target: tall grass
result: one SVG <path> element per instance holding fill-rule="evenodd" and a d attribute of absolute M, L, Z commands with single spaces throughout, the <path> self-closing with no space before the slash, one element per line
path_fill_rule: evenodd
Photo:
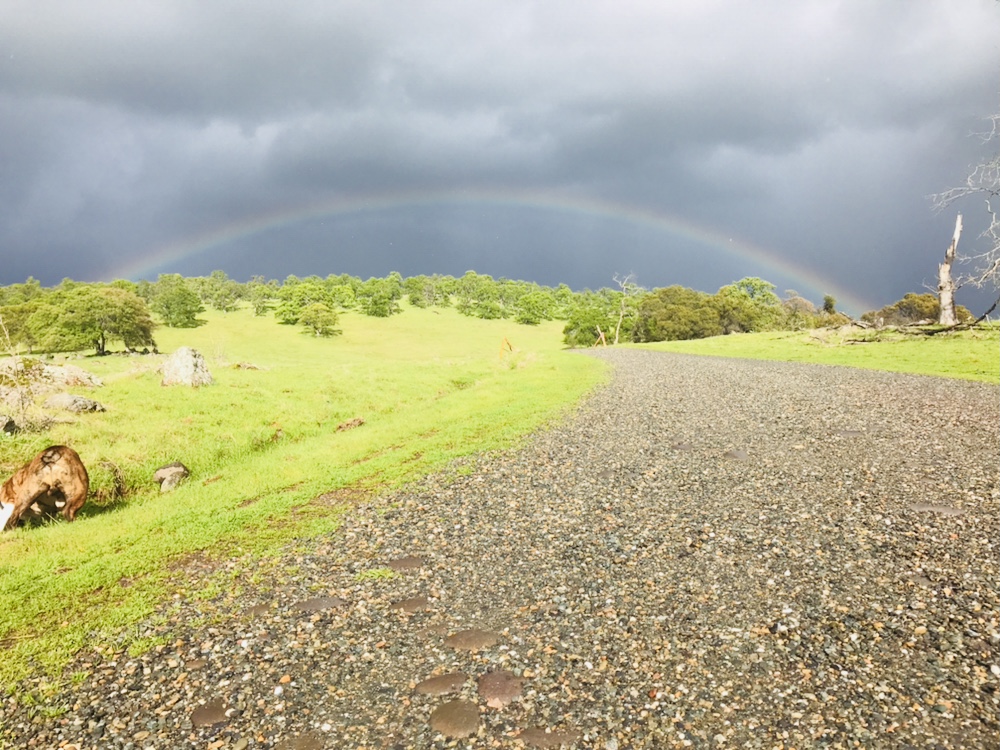
<path fill-rule="evenodd" d="M 207 314 L 207 325 L 189 330 L 159 329 L 156 339 L 164 353 L 186 344 L 203 352 L 217 384 L 199 389 L 160 386 L 159 358 L 111 356 L 75 362 L 104 379 L 105 386 L 94 391 L 74 389 L 107 405 L 107 412 L 81 415 L 43 435 L 22 435 L 0 441 L 0 468 L 5 476 L 47 444 L 68 443 L 78 450 L 92 476 L 92 497 L 75 524 L 56 523 L 2 534 L 0 547 L 0 638 L 6 657 L 0 661 L 0 678 L 6 686 L 36 670 L 54 674 L 87 640 L 109 638 L 147 614 L 167 595 L 171 564 L 194 552 L 267 554 L 293 538 L 329 531 L 338 525 L 344 508 L 310 501 L 320 495 L 348 488 L 376 493 L 422 476 L 470 453 L 505 448 L 571 406 L 605 377 L 600 362 L 561 351 L 560 323 L 534 327 L 464 318 L 451 310 L 410 310 L 386 320 L 348 314 L 341 318 L 342 336 L 322 340 L 245 312 Z M 193 476 L 176 490 L 161 496 L 151 478 L 156 467 L 178 459 L 190 468 Z M 366 420 L 361 428 L 337 432 L 337 426 L 357 416 Z M 126 495 L 116 495 L 116 478 Z"/>

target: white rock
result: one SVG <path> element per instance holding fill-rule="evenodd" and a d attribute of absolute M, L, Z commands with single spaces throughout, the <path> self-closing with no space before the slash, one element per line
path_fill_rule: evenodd
<path fill-rule="evenodd" d="M 162 376 L 161 385 L 184 385 L 195 387 L 210 385 L 214 382 L 212 376 L 208 370 L 203 357 L 198 351 L 189 347 L 181 347 L 166 359 L 161 368 Z"/>

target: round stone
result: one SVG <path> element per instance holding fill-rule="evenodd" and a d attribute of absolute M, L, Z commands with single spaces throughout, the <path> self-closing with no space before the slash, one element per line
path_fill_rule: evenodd
<path fill-rule="evenodd" d="M 428 609 L 428 598 L 421 596 L 398 601 L 391 604 L 389 609 L 397 609 L 407 613 L 412 613 L 423 610 Z"/>
<path fill-rule="evenodd" d="M 429 695 L 441 695 L 456 692 L 461 688 L 469 677 L 461 672 L 456 672 L 432 677 L 422 681 L 415 686 L 414 692 L 418 694 Z"/>
<path fill-rule="evenodd" d="M 199 706 L 191 713 L 191 722 L 196 727 L 210 726 L 226 722 L 227 718 L 225 711 L 226 709 L 224 701 L 220 699 L 216 699 L 205 704 Z"/>
<path fill-rule="evenodd" d="M 454 700 L 441 705 L 433 711 L 430 717 L 430 725 L 433 730 L 452 738 L 461 738 L 471 736 L 477 732 L 479 725 L 479 710 L 475 704 L 464 700 Z"/>
<path fill-rule="evenodd" d="M 422 568 L 424 564 L 424 560 L 416 556 L 405 556 L 391 561 L 387 564 L 389 568 L 397 572 L 401 572 L 411 570 L 416 570 Z"/>
<path fill-rule="evenodd" d="M 478 681 L 478 693 L 490 708 L 500 709 L 522 694 L 522 680 L 509 671 L 504 670 L 492 671 L 481 676 Z"/>
<path fill-rule="evenodd" d="M 456 650 L 468 650 L 470 651 L 488 648 L 496 644 L 500 639 L 499 634 L 478 629 L 470 629 L 468 630 L 460 631 L 452 635 L 445 639 L 445 645 Z"/>

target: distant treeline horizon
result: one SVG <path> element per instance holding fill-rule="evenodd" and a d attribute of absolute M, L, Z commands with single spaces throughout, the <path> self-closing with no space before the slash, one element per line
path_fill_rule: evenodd
<path fill-rule="evenodd" d="M 774 284 L 756 277 L 741 278 L 712 294 L 677 285 L 651 289 L 641 288 L 631 275 L 614 277 L 613 286 L 575 291 L 565 284 L 553 287 L 468 271 L 461 277 L 434 274 L 405 277 L 396 272 L 364 280 L 348 274 L 299 277 L 290 275 L 282 281 L 256 276 L 239 283 L 219 269 L 207 276 L 184 277 L 179 274 L 162 274 L 154 281 L 78 282 L 68 278 L 47 289 L 31 276 L 23 283 L 0 287 L 0 319 L 5 349 L 50 352 L 89 349 L 106 354 L 108 342 L 118 340 L 130 351 L 156 346 L 153 333 L 158 324 L 178 328 L 200 326 L 199 315 L 208 308 L 227 313 L 246 305 L 258 316 L 272 315 L 278 324 L 299 326 L 318 337 L 340 334 L 341 314 L 349 312 L 384 318 L 404 312 L 403 301 L 416 308 L 453 307 L 459 314 L 484 319 L 509 319 L 520 325 L 537 325 L 544 321 L 564 320 L 563 339 L 570 346 L 691 339 L 735 333 L 813 328 L 850 323 L 850 317 L 836 310 L 836 298 L 827 294 L 819 306 L 790 289 L 780 298 Z M 908 294 L 901 300 L 878 311 L 866 312 L 861 319 L 898 325 L 936 318 L 937 298 L 931 294 Z"/>

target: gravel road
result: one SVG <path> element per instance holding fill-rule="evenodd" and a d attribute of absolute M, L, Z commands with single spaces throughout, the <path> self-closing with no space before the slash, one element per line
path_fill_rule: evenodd
<path fill-rule="evenodd" d="M 164 643 L 141 655 L 85 653 L 67 670 L 67 688 L 32 708 L 7 697 L 0 732 L 12 748 L 282 748 L 597 748 L 996 748 L 1000 742 L 1000 631 L 998 595 L 1000 388 L 992 385 L 828 367 L 691 357 L 634 350 L 594 352 L 614 365 L 614 378 L 562 424 L 534 437 L 522 450 L 482 457 L 390 496 L 362 501 L 337 533 L 302 543 L 263 563 L 240 558 L 212 568 L 191 563 L 187 589 L 139 629 Z"/>

